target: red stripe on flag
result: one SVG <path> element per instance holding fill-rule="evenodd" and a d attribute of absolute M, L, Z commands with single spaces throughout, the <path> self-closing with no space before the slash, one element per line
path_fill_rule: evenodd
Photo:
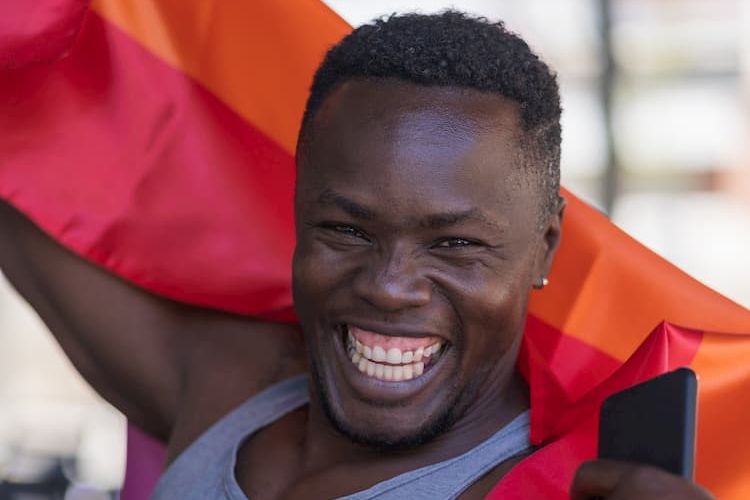
<path fill-rule="evenodd" d="M 82 24 L 89 0 L 51 0 L 39 1 L 17 0 L 5 0 L 2 4 L 2 14 L 0 18 L 0 71 L 18 68 L 31 64 L 43 64 L 57 60 L 69 50 Z"/>
<path fill-rule="evenodd" d="M 539 356 L 556 375 L 565 391 L 568 398 L 575 400 L 579 399 L 596 385 L 616 371 L 622 364 L 622 362 L 592 345 L 568 334 L 564 334 L 557 328 L 533 315 L 529 314 L 526 325 L 525 337 L 519 357 L 519 367 L 524 375 L 528 378 L 530 356 Z"/>
<path fill-rule="evenodd" d="M 16 205 L 59 241 L 85 257 L 150 290 L 183 301 L 246 313 L 260 313 L 290 306 L 290 261 L 293 248 L 293 194 L 294 164 L 292 156 L 230 110 L 205 89 L 146 50 L 97 15 L 90 12 L 70 56 L 50 65 L 25 68 L 5 75 L 0 81 L 1 108 L 0 121 L 0 195 Z"/>
<path fill-rule="evenodd" d="M 537 450 L 510 470 L 485 498 L 491 500 L 524 500 L 533 499 L 556 500 L 569 500 L 569 490 L 576 470 L 581 463 L 596 456 L 597 444 L 597 416 L 592 413 L 581 420 L 575 430 Z"/>
<path fill-rule="evenodd" d="M 291 152 L 295 149 L 298 129 L 313 74 L 328 49 L 352 29 L 324 3 L 318 0 L 297 0 L 291 1 L 269 0 L 236 1 L 174 0 L 97 0 L 92 3 L 92 8 L 158 57 L 195 79 L 241 116 L 258 127 L 261 131 Z"/>
<path fill-rule="evenodd" d="M 531 403 L 531 442 L 541 448 L 514 467 L 491 492 L 489 498 L 519 499 L 530 498 L 565 499 L 577 465 L 596 455 L 599 409 L 604 399 L 614 393 L 655 376 L 691 364 L 703 340 L 703 332 L 663 323 L 657 326 L 627 361 L 621 363 L 609 355 L 574 337 L 569 336 L 537 318 L 530 316 L 527 323 L 522 350 L 519 359 L 519 368 L 529 382 Z"/>
<path fill-rule="evenodd" d="M 539 444 L 566 433 L 575 427 L 581 417 L 592 411 L 598 411 L 598 407 L 608 395 L 676 368 L 690 365 L 701 344 L 703 332 L 679 327 L 666 323 L 658 325 L 625 363 L 621 363 L 607 354 L 576 338 L 570 336 L 531 316 L 525 332 L 523 348 L 519 357 L 519 367 L 529 383 L 532 413 L 532 442 Z"/>

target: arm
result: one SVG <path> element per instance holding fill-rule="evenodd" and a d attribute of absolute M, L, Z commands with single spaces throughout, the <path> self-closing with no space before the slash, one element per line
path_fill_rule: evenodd
<path fill-rule="evenodd" d="M 171 438 L 180 417 L 188 420 L 180 426 L 180 448 L 233 406 L 269 383 L 300 370 L 298 339 L 288 333 L 291 328 L 227 314 L 182 305 L 150 294 L 81 259 L 57 244 L 11 207 L 0 200 L 0 267 L 13 285 L 36 310 L 80 373 L 100 394 L 144 430 L 165 441 Z"/>

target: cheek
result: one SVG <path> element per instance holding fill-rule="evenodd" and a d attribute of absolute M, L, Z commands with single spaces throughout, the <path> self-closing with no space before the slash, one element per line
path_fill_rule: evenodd
<path fill-rule="evenodd" d="M 301 244 L 298 244 L 295 250 L 292 265 L 292 279 L 293 297 L 296 308 L 301 315 L 309 306 L 309 301 L 316 297 L 317 288 L 323 284 L 322 281 L 325 277 L 324 273 L 321 273 L 321 267 L 314 265 L 315 259 L 311 259 L 310 250 Z"/>
<path fill-rule="evenodd" d="M 503 349 L 509 346 L 522 329 L 525 322 L 525 307 L 527 300 L 523 293 L 516 288 L 504 288 L 485 293 L 484 300 L 476 307 L 476 315 L 473 319 L 475 326 L 481 330 L 482 334 L 477 335 L 475 339 L 482 349 L 494 350 Z"/>
<path fill-rule="evenodd" d="M 523 330 L 528 292 L 528 287 L 524 273 L 519 270 L 513 272 L 509 270 L 501 271 L 486 269 L 482 272 L 477 271 L 468 276 L 454 279 L 450 289 L 451 301 L 459 314 L 463 331 L 462 341 L 467 352 L 472 357 L 496 357 L 505 352 Z"/>
<path fill-rule="evenodd" d="M 336 289 L 338 284 L 344 281 L 351 265 L 347 264 L 347 259 L 342 259 L 338 253 L 318 242 L 312 241 L 301 241 L 295 250 L 293 261 L 293 287 L 295 304 L 304 309 L 308 304 L 321 301 L 327 297 L 332 290 Z"/>

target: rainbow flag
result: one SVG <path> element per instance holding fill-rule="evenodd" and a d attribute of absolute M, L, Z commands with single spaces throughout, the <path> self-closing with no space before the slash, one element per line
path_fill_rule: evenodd
<path fill-rule="evenodd" d="M 6 0 L 0 24 L 0 195 L 30 217 L 52 237 L 82 257 L 146 289 L 180 301 L 273 319 L 291 320 L 290 265 L 293 243 L 292 203 L 296 136 L 312 74 L 326 50 L 351 28 L 319 0 L 274 1 L 126 0 Z M 532 408 L 532 439 L 541 449 L 517 465 L 494 489 L 489 498 L 565 498 L 574 471 L 581 461 L 595 456 L 598 406 L 607 394 L 685 364 L 700 376 L 697 480 L 722 499 L 750 498 L 750 473 L 741 466 L 750 462 L 750 319 L 750 312 L 701 285 L 627 236 L 591 208 L 566 192 L 568 203 L 562 244 L 547 289 L 533 292 L 519 367 L 530 384 Z M 161 470 L 162 448 L 131 427 L 124 499 L 145 498 Z"/>

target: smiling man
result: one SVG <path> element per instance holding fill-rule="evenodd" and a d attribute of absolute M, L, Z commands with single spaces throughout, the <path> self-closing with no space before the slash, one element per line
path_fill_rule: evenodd
<path fill-rule="evenodd" d="M 528 390 L 515 368 L 531 288 L 543 288 L 560 237 L 563 202 L 559 196 L 560 106 L 555 77 L 521 40 L 500 25 L 449 11 L 441 15 L 392 17 L 357 29 L 329 52 L 317 73 L 300 132 L 295 208 L 298 240 L 293 263 L 294 300 L 307 350 L 301 350 L 297 328 L 173 304 L 132 287 L 61 249 L 6 205 L 0 212 L 0 262 L 14 284 L 38 310 L 82 375 L 132 420 L 168 444 L 169 463 L 154 498 L 456 498 L 482 497 L 518 462 L 534 451 L 528 439 Z M 681 479 L 643 467 L 595 462 L 582 470 L 575 487 L 576 497 L 649 498 L 706 498 L 705 493 Z"/>
<path fill-rule="evenodd" d="M 314 390 L 323 410 L 338 429 L 355 441 L 376 446 L 405 446 L 425 443 L 438 436 L 455 454 L 481 442 L 528 407 L 526 390 L 514 367 L 523 329 L 527 297 L 533 284 L 543 282 L 559 240 L 562 203 L 559 196 L 560 108 L 555 78 L 522 41 L 496 25 L 467 18 L 457 12 L 436 17 L 406 16 L 361 27 L 330 52 L 316 75 L 303 123 L 298 149 L 298 178 L 296 194 L 297 245 L 294 262 L 294 299 L 302 326 L 309 339 Z"/>
<path fill-rule="evenodd" d="M 498 95 L 446 86 L 423 86 L 394 79 L 375 80 L 353 77 L 332 89 L 319 109 L 312 108 L 300 148 L 296 208 L 298 242 L 294 262 L 294 299 L 303 329 L 310 343 L 312 372 L 317 398 L 333 423 L 357 442 L 388 446 L 422 443 L 452 428 L 461 428 L 461 442 L 470 443 L 469 435 L 484 438 L 528 406 L 525 391 L 514 369 L 524 323 L 527 296 L 533 283 L 544 278 L 559 238 L 561 205 L 545 214 L 546 193 L 540 193 L 531 166 L 524 167 L 516 146 L 522 129 L 517 105 Z"/>

